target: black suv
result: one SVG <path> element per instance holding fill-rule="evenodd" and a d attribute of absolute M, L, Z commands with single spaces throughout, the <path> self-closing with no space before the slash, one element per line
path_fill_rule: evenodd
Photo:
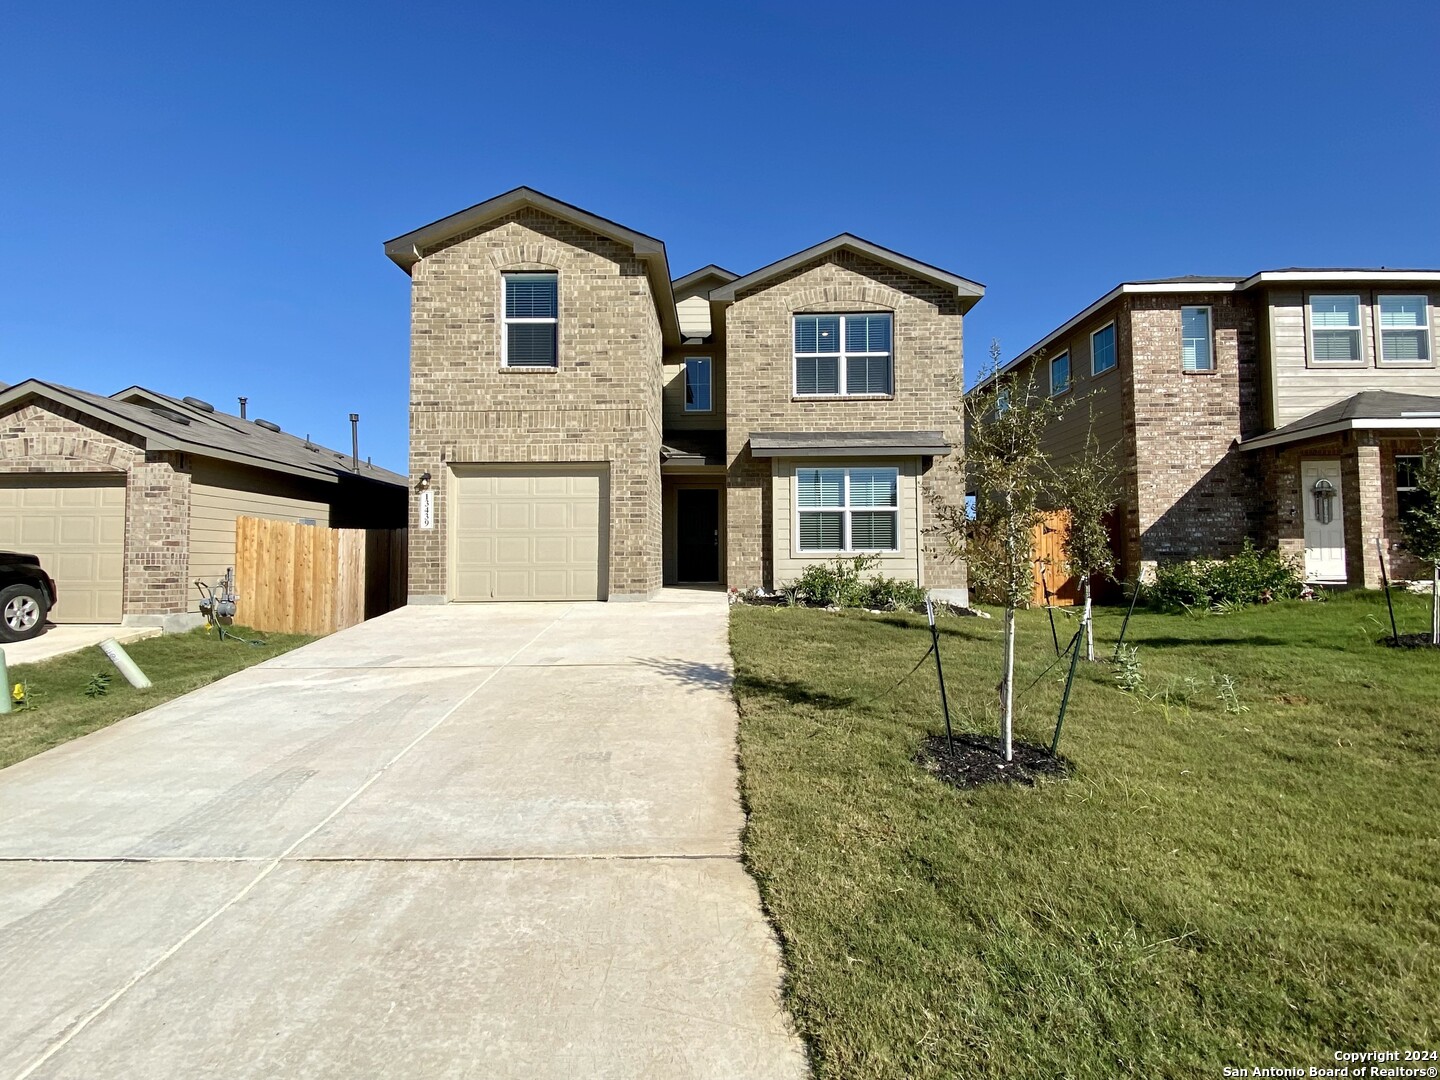
<path fill-rule="evenodd" d="M 0 551 L 0 642 L 14 642 L 37 637 L 44 628 L 47 615 L 54 605 L 57 594 L 54 582 L 42 568 L 37 556 Z"/>

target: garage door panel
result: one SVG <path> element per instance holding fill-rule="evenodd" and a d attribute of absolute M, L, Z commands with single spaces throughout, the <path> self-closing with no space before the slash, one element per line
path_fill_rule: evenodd
<path fill-rule="evenodd" d="M 601 511 L 604 494 L 602 471 L 593 467 L 568 473 L 561 469 L 513 467 L 486 472 L 484 466 L 458 466 L 454 478 L 454 505 L 452 547 L 455 600 L 519 600 L 598 599 L 602 588 L 603 535 L 609 520 Z"/>
<path fill-rule="evenodd" d="M 50 617 L 57 622 L 119 622 L 122 612 L 125 487 L 122 476 L 70 476 L 52 474 L 0 477 L 0 547 L 37 555 L 57 584 L 60 599 Z"/>

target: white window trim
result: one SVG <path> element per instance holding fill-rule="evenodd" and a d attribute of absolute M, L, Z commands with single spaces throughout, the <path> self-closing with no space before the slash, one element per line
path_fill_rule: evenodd
<path fill-rule="evenodd" d="M 714 357 L 697 355 L 695 356 L 685 356 L 682 368 L 682 412 L 689 414 L 706 414 L 714 412 Z M 689 365 L 692 360 L 707 362 L 708 390 L 710 405 L 706 408 L 691 407 L 689 397 Z"/>
<path fill-rule="evenodd" d="M 1183 374 L 1208 374 L 1215 373 L 1218 369 L 1218 365 L 1215 347 L 1215 330 L 1212 305 L 1190 305 L 1181 305 L 1181 362 L 1180 367 Z M 1202 368 L 1185 368 L 1184 363 L 1184 343 L 1186 339 L 1184 333 L 1184 314 L 1185 310 L 1202 310 L 1206 312 L 1206 318 L 1208 337 L 1208 347 L 1209 366 Z"/>
<path fill-rule="evenodd" d="M 1115 328 L 1117 323 L 1113 320 L 1093 331 L 1090 336 L 1091 377 L 1105 374 L 1118 368 L 1118 329 L 1114 336 L 1114 347 L 1112 355 L 1113 359 L 1110 366 L 1100 370 L 1096 370 L 1095 338 L 1107 329 Z M 1073 370 L 1072 372 L 1072 385 L 1073 383 Z"/>
<path fill-rule="evenodd" d="M 1400 481 L 1400 461 L 1415 461 L 1417 469 L 1423 462 L 1423 454 L 1397 454 L 1394 458 L 1394 473 L 1395 489 L 1397 493 L 1419 491 L 1419 487 L 1415 485 L 1409 485 L 1401 486 Z"/>
<path fill-rule="evenodd" d="M 560 342 L 558 331 L 559 274 L 553 271 L 518 271 L 502 272 L 501 317 L 501 367 L 508 370 L 525 371 L 545 371 L 558 370 Z M 557 294 L 557 316 L 552 318 L 513 317 L 507 316 L 509 281 L 513 276 L 543 276 L 555 277 Z M 510 365 L 508 354 L 508 327 L 512 324 L 550 324 L 556 326 L 556 338 L 555 363 L 548 365 Z"/>
<path fill-rule="evenodd" d="M 900 500 L 901 471 L 898 466 L 864 465 L 796 465 L 792 477 L 792 505 L 793 551 L 800 557 L 870 554 L 879 555 L 896 555 L 902 552 Z M 895 474 L 895 504 L 891 506 L 873 506 L 851 507 L 850 502 L 850 474 L 853 469 L 887 470 Z M 834 469 L 842 472 L 842 506 L 801 508 L 799 504 L 799 474 L 804 469 Z M 851 514 L 857 512 L 890 512 L 895 516 L 895 546 L 891 548 L 855 548 L 849 544 L 851 536 Z M 842 516 L 842 548 L 806 549 L 801 546 L 800 518 L 803 514 L 838 513 Z"/>
<path fill-rule="evenodd" d="M 1068 349 L 1051 358 L 1048 365 L 1048 372 L 1050 388 L 1050 397 L 1058 397 L 1070 391 L 1074 386 L 1073 357 Z M 1057 390 L 1055 386 L 1055 364 L 1062 358 L 1066 360 L 1067 381 L 1064 387 Z"/>
<path fill-rule="evenodd" d="M 1306 333 L 1306 354 L 1307 366 L 1319 368 L 1353 368 L 1369 366 L 1365 352 L 1364 315 L 1365 296 L 1357 293 L 1325 293 L 1311 292 L 1304 295 L 1304 310 Z M 1320 329 L 1331 330 L 1343 329 L 1355 332 L 1359 356 L 1354 360 L 1321 360 L 1316 356 L 1315 341 L 1316 328 L 1313 322 L 1313 301 L 1317 298 L 1343 298 L 1355 300 L 1357 325 L 1349 327 L 1326 327 Z"/>
<path fill-rule="evenodd" d="M 895 364 L 894 355 L 895 333 L 895 313 L 887 311 L 867 312 L 856 311 L 847 313 L 827 312 L 796 312 L 792 314 L 791 334 L 792 354 L 792 398 L 810 400 L 818 399 L 829 400 L 840 398 L 886 400 L 894 397 L 895 383 Z M 891 350 L 887 352 L 847 352 L 843 350 L 845 338 L 845 319 L 851 315 L 888 315 L 891 320 Z M 835 315 L 840 318 L 839 340 L 843 351 L 829 353 L 810 353 L 802 354 L 795 351 L 795 319 L 802 317 Z M 847 358 L 888 357 L 891 370 L 891 385 L 889 393 L 850 393 L 847 388 L 848 378 Z M 835 394 L 821 393 L 801 393 L 798 388 L 798 361 L 802 359 L 822 359 L 837 358 L 839 373 L 839 392 Z"/>
<path fill-rule="evenodd" d="M 1382 293 L 1376 295 L 1372 316 L 1375 335 L 1376 359 L 1379 366 L 1402 368 L 1429 368 L 1435 365 L 1433 335 L 1431 323 L 1432 316 L 1430 300 L 1427 293 Z M 1386 299 L 1419 299 L 1423 307 L 1423 319 L 1421 327 L 1425 335 L 1427 359 L 1423 360 L 1386 360 L 1384 350 L 1384 336 L 1385 330 L 1381 322 L 1381 302 Z M 1393 328 L 1399 330 L 1405 328 Z"/>

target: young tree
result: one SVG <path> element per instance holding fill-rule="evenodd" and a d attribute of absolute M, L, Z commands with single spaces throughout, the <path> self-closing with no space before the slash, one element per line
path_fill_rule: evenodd
<path fill-rule="evenodd" d="M 1005 607 L 1003 673 L 999 687 L 1001 740 L 1006 761 L 1013 760 L 1015 609 L 1028 605 L 1033 589 L 1033 544 L 1050 473 L 1048 459 L 1041 449 L 1041 434 L 1061 411 L 1055 400 L 1038 390 L 1032 375 L 1000 374 L 1000 344 L 993 340 L 990 353 L 992 364 L 989 391 L 965 401 L 966 441 L 963 467 L 968 491 L 974 495 L 974 508 L 940 507 L 939 519 L 952 547 L 964 554 L 972 590 Z"/>
<path fill-rule="evenodd" d="M 1434 440 L 1424 448 L 1413 481 L 1415 489 L 1414 503 L 1401 514 L 1401 524 L 1406 548 L 1418 558 L 1432 565 L 1432 644 L 1440 645 L 1440 440 Z"/>
<path fill-rule="evenodd" d="M 1113 448 L 1102 448 L 1095 434 L 1092 409 L 1084 450 L 1079 459 L 1060 478 L 1060 495 L 1069 512 L 1069 523 L 1063 545 L 1068 571 L 1081 578 L 1084 604 L 1083 622 L 1087 661 L 1095 661 L 1092 613 L 1091 580 L 1096 575 L 1112 577 L 1116 564 L 1105 519 L 1116 503 L 1114 492 L 1116 481 Z"/>

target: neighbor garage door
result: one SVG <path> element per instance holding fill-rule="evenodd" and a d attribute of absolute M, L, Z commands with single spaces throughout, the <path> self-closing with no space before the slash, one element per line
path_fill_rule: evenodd
<path fill-rule="evenodd" d="M 60 601 L 50 617 L 58 623 L 117 622 L 121 620 L 125 508 L 125 478 L 47 474 L 35 476 L 0 476 L 0 550 L 35 554 L 56 583 Z"/>
<path fill-rule="evenodd" d="M 512 469 L 454 465 L 453 511 L 451 515 L 452 599 L 460 601 L 513 600 L 594 600 L 602 597 L 607 529 L 605 472 L 604 467 L 557 470 L 538 468 Z"/>

